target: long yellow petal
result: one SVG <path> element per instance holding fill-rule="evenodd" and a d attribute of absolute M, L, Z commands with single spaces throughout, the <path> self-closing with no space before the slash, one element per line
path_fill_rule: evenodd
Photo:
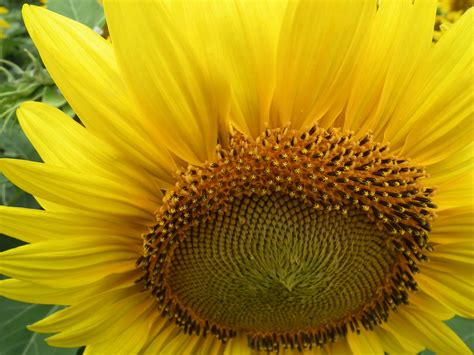
<path fill-rule="evenodd" d="M 436 186 L 436 193 L 433 199 L 435 203 L 438 207 L 437 211 L 441 212 L 447 209 L 455 208 L 459 207 L 470 208 L 472 209 L 474 201 L 473 197 L 474 183 L 473 185 L 474 177 L 474 170 L 471 170 L 459 175 L 454 179 L 447 181 L 442 184 Z"/>
<path fill-rule="evenodd" d="M 137 114 L 121 78 L 110 42 L 82 24 L 39 7 L 25 5 L 23 9 L 23 17 L 27 28 L 51 76 L 63 94 L 86 127 L 98 136 L 111 142 L 134 160 L 139 162 L 164 182 L 173 183 L 171 172 L 175 170 L 174 164 L 165 146 L 158 142 L 149 127 L 143 125 L 147 120 Z"/>
<path fill-rule="evenodd" d="M 403 94 L 410 85 L 411 80 L 418 67 L 419 61 L 425 56 L 431 46 L 436 4 L 436 0 L 422 1 L 398 0 L 378 1 L 378 9 L 373 23 L 368 23 L 370 30 L 355 69 L 350 95 L 345 113 L 344 128 L 353 130 L 357 133 L 363 135 L 369 130 L 373 131 L 378 139 L 382 141 L 384 128 L 392 113 L 398 106 L 402 104 Z M 399 120 L 393 124 L 403 125 L 403 121 Z"/>
<path fill-rule="evenodd" d="M 224 352 L 224 355 L 231 355 L 236 354 L 247 355 L 251 355 L 251 350 L 248 345 L 248 341 L 246 336 L 242 335 L 238 335 L 235 337 L 230 339 L 226 344 Z"/>
<path fill-rule="evenodd" d="M 93 283 L 89 284 L 85 287 L 83 286 L 67 288 L 55 288 L 49 287 L 36 283 L 13 279 L 0 280 L 0 296 L 6 297 L 17 301 L 30 303 L 43 304 L 69 305 L 81 302 L 88 297 L 98 297 L 103 293 L 119 288 L 128 287 L 134 284 L 134 282 L 142 276 L 140 270 L 131 270 L 133 271 L 122 273 L 118 273 L 110 275 Z"/>
<path fill-rule="evenodd" d="M 422 290 L 415 293 L 410 294 L 409 299 L 410 304 L 414 305 L 418 308 L 435 316 L 436 318 L 444 320 L 449 319 L 455 316 L 454 312 Z"/>
<path fill-rule="evenodd" d="M 328 353 L 331 355 L 347 354 L 351 354 L 352 351 L 349 344 L 347 340 L 347 338 L 338 338 L 335 343 L 329 345 L 329 348 Z"/>
<path fill-rule="evenodd" d="M 71 237 L 88 236 L 96 235 L 105 238 L 112 236 L 126 236 L 137 241 L 137 243 L 141 243 L 141 235 L 144 231 L 143 225 L 137 225 L 132 221 L 127 221 L 123 218 L 106 215 L 102 216 L 98 215 L 88 215 L 77 211 L 66 213 L 62 213 L 40 210 L 12 207 L 0 206 L 0 233 L 2 233 L 29 243 L 53 239 L 66 239 Z"/>
<path fill-rule="evenodd" d="M 358 355 L 371 354 L 375 355 L 380 354 L 384 354 L 384 350 L 376 335 L 370 331 L 361 331 L 363 332 L 359 335 L 350 331 L 347 335 L 347 341 L 354 355 Z"/>
<path fill-rule="evenodd" d="M 156 308 L 152 305 L 134 321 L 127 319 L 122 319 L 124 332 L 123 330 L 118 337 L 88 346 L 85 354 L 95 354 L 99 355 L 108 354 L 138 354 L 148 339 L 150 327 L 156 318 L 160 316 Z M 176 354 L 176 352 L 170 352 L 170 354 Z"/>
<path fill-rule="evenodd" d="M 361 39 L 365 38 L 368 26 L 372 21 L 376 11 L 375 3 L 368 1 L 300 1 L 289 3 L 288 10 L 283 22 L 277 56 L 276 85 L 271 114 L 272 126 L 280 126 L 288 124 L 299 129 L 307 122 L 321 118 L 330 112 L 334 113 L 325 119 L 324 125 L 328 125 L 342 111 L 347 99 L 350 79 L 361 45 Z"/>
<path fill-rule="evenodd" d="M 421 347 L 416 348 L 406 342 L 402 342 L 397 339 L 390 331 L 381 327 L 377 327 L 372 331 L 374 332 L 386 353 L 390 354 L 403 355 L 410 355 L 417 354 L 424 349 Z"/>
<path fill-rule="evenodd" d="M 471 206 L 467 207 L 462 207 L 443 209 L 438 213 L 438 217 L 433 224 L 433 230 L 429 238 L 435 243 L 448 244 L 453 243 L 472 242 L 472 232 L 474 229 L 474 212 Z"/>
<path fill-rule="evenodd" d="M 436 186 L 447 183 L 456 181 L 460 175 L 463 175 L 474 169 L 474 143 L 470 134 L 469 137 L 469 141 L 465 141 L 461 150 L 451 150 L 451 154 L 444 159 L 436 163 L 426 166 L 427 173 L 431 176 L 425 180 L 425 186 Z M 446 141 L 453 142 L 454 138 L 447 134 L 445 137 Z M 431 147 L 430 149 L 436 154 L 437 148 Z M 446 148 L 441 145 L 442 150 Z"/>
<path fill-rule="evenodd" d="M 221 15 L 213 11 L 221 8 L 208 2 L 185 2 L 185 13 L 168 1 L 135 3 L 134 2 L 103 1 L 113 44 L 121 72 L 142 112 L 142 118 L 153 136 L 157 137 L 179 157 L 191 163 L 199 164 L 214 155 L 217 141 L 220 115 L 229 105 L 221 95 L 228 90 L 228 82 L 215 70 L 217 66 L 212 57 L 212 53 L 206 53 L 206 39 L 195 35 L 191 38 L 186 37 L 187 31 L 183 30 L 196 17 L 205 21 Z M 193 43 L 190 39 L 199 40 L 199 43 Z"/>
<path fill-rule="evenodd" d="M 471 241 L 460 242 L 441 245 L 437 245 L 435 251 L 431 255 L 432 258 L 436 260 L 457 261 L 462 262 L 468 264 L 474 264 L 474 246 L 471 239 Z"/>
<path fill-rule="evenodd" d="M 141 247 L 127 238 L 109 238 L 106 242 L 94 237 L 81 237 L 64 240 L 50 240 L 22 246 L 0 253 L 0 273 L 25 281 L 35 283 L 54 288 L 65 288 L 89 284 L 112 274 L 134 270 L 136 261 L 141 254 Z"/>
<path fill-rule="evenodd" d="M 175 341 L 182 342 L 184 341 L 184 337 L 187 337 L 187 335 L 183 334 L 178 327 L 172 324 L 167 323 L 163 320 L 158 321 L 158 322 L 154 337 L 144 350 L 144 354 L 150 355 L 157 354 L 161 354 L 164 347 L 171 343 Z"/>
<path fill-rule="evenodd" d="M 28 328 L 38 332 L 60 332 L 46 339 L 49 345 L 64 347 L 76 347 L 85 344 L 89 344 L 100 343 L 113 338 L 117 340 L 126 328 L 138 318 L 143 316 L 147 312 L 154 306 L 154 300 L 149 293 L 138 291 L 137 287 L 132 287 L 128 289 L 113 290 L 108 294 L 102 294 L 101 297 L 87 299 L 83 302 L 72 306 L 64 310 L 55 313 L 47 318 L 43 319 Z M 156 308 L 152 311 L 158 316 Z M 87 313 L 87 317 L 83 316 Z"/>
<path fill-rule="evenodd" d="M 417 276 L 417 280 L 421 289 L 428 294 L 443 304 L 457 314 L 467 317 L 472 318 L 474 317 L 474 308 L 472 304 L 472 300 L 474 297 L 474 290 L 471 282 L 467 285 L 465 280 L 459 279 L 452 275 L 435 269 L 429 268 L 429 264 L 421 267 L 421 273 Z"/>
<path fill-rule="evenodd" d="M 430 314 L 410 307 L 402 307 L 397 313 L 392 315 L 390 321 L 383 326 L 389 328 L 396 337 L 403 341 L 412 341 L 422 345 L 438 354 L 471 354 L 471 352 L 463 341 L 443 322 L 434 317 Z"/>
<path fill-rule="evenodd" d="M 97 211 L 108 214 L 125 216 L 130 219 L 135 218 L 148 221 L 152 220 L 153 211 L 160 205 L 151 201 L 139 191 L 133 191 L 133 186 L 124 186 L 118 182 L 98 176 L 89 175 L 86 180 L 83 174 L 71 171 L 69 169 L 51 166 L 45 164 L 20 160 L 0 159 L 0 171 L 12 182 L 24 190 L 34 195 L 56 203 L 88 211 Z"/>
<path fill-rule="evenodd" d="M 404 146 L 400 153 L 416 159 L 420 163 L 431 164 L 441 160 L 468 144 L 472 139 L 472 127 L 473 109 L 472 104 L 474 97 L 474 76 L 472 70 L 474 62 L 474 46 L 472 40 L 474 33 L 474 11 L 470 10 L 461 18 L 431 50 L 424 60 L 420 62 L 420 66 L 415 77 L 409 87 L 404 93 L 403 104 L 398 106 L 385 130 L 385 137 L 392 142 L 393 147 Z"/>
<path fill-rule="evenodd" d="M 212 25 L 207 29 L 206 46 L 216 46 L 215 53 L 220 56 L 218 64 L 221 72 L 226 74 L 230 81 L 232 96 L 231 118 L 234 125 L 241 131 L 251 137 L 255 138 L 260 135 L 269 120 L 269 113 L 275 85 L 275 72 L 277 44 L 282 21 L 288 1 L 274 1 L 264 0 L 247 2 L 229 1 L 225 3 L 228 14 L 219 18 L 212 19 Z M 216 2 L 215 6 L 224 7 L 224 2 Z"/>
<path fill-rule="evenodd" d="M 90 172 L 105 170 L 105 166 L 111 165 L 112 161 L 118 158 L 113 156 L 113 149 L 91 134 L 82 126 L 60 110 L 43 103 L 35 102 L 28 102 L 22 104 L 17 113 L 20 124 L 24 132 L 44 162 L 52 165 L 68 167 L 82 171 L 93 170 Z"/>
<path fill-rule="evenodd" d="M 127 185 L 132 185 L 149 190 L 159 198 L 161 194 L 160 189 L 160 180 L 153 177 L 142 168 L 125 162 L 129 161 L 129 156 L 117 150 L 101 139 L 95 136 L 88 130 L 58 109 L 39 102 L 29 102 L 22 104 L 17 113 L 18 117 L 23 130 L 45 163 L 53 165 L 66 167 L 80 172 L 119 178 L 127 181 Z"/>

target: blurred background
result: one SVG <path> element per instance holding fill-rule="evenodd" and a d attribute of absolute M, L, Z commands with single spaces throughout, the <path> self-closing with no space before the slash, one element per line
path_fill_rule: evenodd
<path fill-rule="evenodd" d="M 39 157 L 22 132 L 15 116 L 16 109 L 23 101 L 41 101 L 58 108 L 77 120 L 73 111 L 52 81 L 27 33 L 21 18 L 21 8 L 24 3 L 28 3 L 46 7 L 51 10 L 85 24 L 104 37 L 108 37 L 107 27 L 102 6 L 98 0 L 58 0 L 28 1 L 0 0 L 0 157 L 4 157 L 40 161 Z M 84 349 L 62 349 L 50 347 L 43 340 L 48 336 L 27 331 L 26 326 L 61 308 L 55 305 L 32 305 L 13 301 L 0 297 L 0 355 L 18 355 L 81 354 Z M 443 0 L 439 2 L 433 37 L 434 43 L 438 40 L 445 29 L 461 15 L 464 10 L 472 5 L 472 0 L 463 1 Z M 32 208 L 40 208 L 32 197 L 12 185 L 0 173 L 0 204 L 5 205 Z M 457 317 L 446 322 L 474 350 L 474 321 Z M 22 243 L 18 240 L 1 235 L 0 242 L 0 251 L 15 247 Z M 426 350 L 423 355 L 431 353 Z"/>

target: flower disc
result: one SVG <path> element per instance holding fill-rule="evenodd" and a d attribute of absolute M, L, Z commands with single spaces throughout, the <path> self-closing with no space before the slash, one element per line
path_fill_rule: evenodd
<path fill-rule="evenodd" d="M 372 141 L 370 134 L 357 141 L 351 134 L 314 127 L 300 134 L 286 129 L 269 130 L 253 143 L 240 134 L 235 134 L 227 148 L 217 147 L 218 159 L 204 167 L 190 166 L 180 173 L 176 187 L 165 197 L 166 205 L 157 217 L 159 223 L 145 236 L 144 255 L 138 262 L 144 266 L 146 285 L 158 299 L 164 314 L 172 317 L 191 334 L 211 331 L 224 341 L 238 332 L 246 333 L 251 347 L 259 349 L 277 349 L 281 345 L 295 347 L 324 343 L 346 334 L 349 327 L 356 331 L 360 324 L 369 329 L 387 319 L 390 310 L 408 301 L 408 292 L 417 288 L 412 274 L 418 271 L 416 262 L 426 260 L 423 252 L 430 249 L 427 239 L 434 206 L 428 197 L 433 191 L 423 187 L 417 180 L 424 176 L 423 170 L 412 166 L 406 161 L 389 155 L 387 147 Z"/>
<path fill-rule="evenodd" d="M 228 210 L 222 214 L 215 213 L 208 222 L 204 221 L 190 230 L 183 241 L 174 251 L 168 276 L 170 289 L 181 303 L 187 305 L 199 318 L 208 320 L 231 329 L 253 333 L 295 333 L 302 330 L 316 328 L 346 318 L 348 314 L 359 313 L 377 294 L 395 265 L 397 251 L 387 247 L 384 235 L 363 212 L 352 210 L 345 214 L 338 211 L 315 210 L 309 203 L 278 193 L 268 195 L 236 198 Z"/>

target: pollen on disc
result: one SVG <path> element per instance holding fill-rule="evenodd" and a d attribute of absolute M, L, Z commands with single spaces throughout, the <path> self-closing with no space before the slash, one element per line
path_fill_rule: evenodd
<path fill-rule="evenodd" d="M 424 187 L 419 180 L 425 176 L 423 169 L 410 164 L 409 160 L 391 155 L 387 146 L 374 141 L 370 134 L 356 139 L 351 133 L 312 127 L 301 133 L 286 128 L 268 130 L 254 141 L 236 131 L 225 149 L 216 147 L 216 159 L 201 166 L 190 166 L 177 172 L 177 184 L 167 192 L 162 209 L 157 214 L 157 222 L 144 237 L 143 254 L 138 263 L 144 271 L 143 282 L 156 299 L 163 316 L 169 317 L 188 334 L 206 335 L 210 332 L 224 342 L 239 333 L 247 336 L 251 349 L 272 351 L 287 347 L 302 349 L 308 346 L 318 346 L 346 336 L 348 331 L 358 332 L 361 327 L 372 329 L 388 319 L 389 313 L 408 301 L 409 293 L 418 288 L 413 275 L 419 270 L 417 263 L 427 260 L 426 252 L 432 250 L 428 239 L 434 207 L 430 199 L 433 189 Z"/>
<path fill-rule="evenodd" d="M 306 329 L 313 329 L 329 322 L 341 319 L 350 313 L 356 313 L 373 298 L 379 287 L 383 285 L 396 259 L 396 253 L 387 248 L 383 235 L 363 213 L 354 211 L 344 214 L 339 211 L 317 211 L 303 201 L 280 194 L 274 194 L 267 196 L 250 196 L 236 199 L 229 210 L 191 229 L 173 256 L 168 277 L 170 289 L 179 300 L 190 308 L 199 317 L 232 329 L 252 332 L 293 333 Z"/>

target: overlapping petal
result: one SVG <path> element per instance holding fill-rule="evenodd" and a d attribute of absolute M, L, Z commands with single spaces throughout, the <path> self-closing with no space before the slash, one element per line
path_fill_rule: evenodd
<path fill-rule="evenodd" d="M 428 54 L 431 44 L 436 4 L 436 0 L 422 1 L 382 1 L 377 3 L 379 7 L 374 20 L 366 25 L 371 28 L 366 38 L 360 38 L 359 41 L 366 41 L 359 57 L 353 78 L 342 126 L 346 129 L 354 130 L 356 134 L 363 135 L 370 130 L 374 132 L 377 138 L 383 138 L 384 128 L 389 121 L 396 126 L 404 124 L 401 120 L 390 121 L 393 113 L 399 106 L 403 105 L 404 93 L 407 89 L 422 60 Z M 391 141 L 389 136 L 386 141 Z"/>
<path fill-rule="evenodd" d="M 89 284 L 115 273 L 127 272 L 135 269 L 135 263 L 141 252 L 141 245 L 127 238 L 119 237 L 100 242 L 94 237 L 82 237 L 65 240 L 50 240 L 22 246 L 0 253 L 0 273 L 21 280 L 42 285 L 53 288 L 67 288 Z"/>
<path fill-rule="evenodd" d="M 173 181 L 170 174 L 174 169 L 174 164 L 165 145 L 157 143 L 157 137 L 152 135 L 157 126 L 152 131 L 148 125 L 150 121 L 140 117 L 130 98 L 119 72 L 111 44 L 86 26 L 42 8 L 33 6 L 24 6 L 23 17 L 28 30 L 50 74 L 71 106 L 88 129 L 95 134 L 111 142 L 122 151 L 121 157 L 131 162 L 138 162 L 145 167 L 165 184 Z"/>
<path fill-rule="evenodd" d="M 219 123 L 228 112 L 230 96 L 224 93 L 229 93 L 228 82 L 220 73 L 212 53 L 206 53 L 206 38 L 193 36 L 197 43 L 191 42 L 186 27 L 196 22 L 187 20 L 180 8 L 168 1 L 144 2 L 137 6 L 132 2 L 105 1 L 104 5 L 118 64 L 124 81 L 132 93 L 141 113 L 141 119 L 153 136 L 157 137 L 178 156 L 186 161 L 196 164 L 200 164 L 214 155 L 218 136 Z M 199 2 L 189 2 L 185 4 L 186 16 L 202 19 L 219 18 L 221 7 Z"/>
<path fill-rule="evenodd" d="M 149 196 L 144 196 L 138 187 L 134 192 L 133 186 L 128 186 L 128 190 L 124 190 L 123 186 L 119 181 L 90 174 L 86 182 L 82 174 L 63 168 L 34 162 L 10 159 L 1 159 L 0 164 L 0 171 L 11 181 L 24 190 L 36 196 L 57 204 L 82 210 L 114 215 L 119 215 L 131 220 L 135 217 L 135 221 L 152 220 L 153 211 L 158 208 L 157 202 L 152 201 Z"/>
<path fill-rule="evenodd" d="M 137 224 L 136 221 L 128 221 L 120 216 L 104 215 L 90 213 L 78 211 L 58 212 L 12 207 L 0 206 L 0 213 L 2 217 L 0 220 L 0 233 L 2 233 L 29 243 L 34 243 L 40 241 L 55 239 L 60 240 L 66 240 L 71 237 L 90 236 L 97 236 L 98 239 L 102 239 L 112 236 L 123 236 L 140 241 L 140 235 L 144 230 L 143 225 Z"/>
<path fill-rule="evenodd" d="M 118 339 L 119 335 L 132 323 L 146 312 L 150 312 L 154 306 L 152 297 L 147 293 L 140 292 L 140 287 L 135 285 L 127 288 L 112 290 L 101 295 L 101 297 L 93 297 L 87 298 L 81 302 L 55 313 L 48 317 L 37 322 L 29 327 L 31 330 L 50 333 L 55 332 L 59 332 L 57 334 L 47 338 L 48 343 L 52 345 L 64 347 L 76 347 L 85 344 L 91 344 L 100 343 L 112 338 Z"/>
<path fill-rule="evenodd" d="M 276 86 L 272 105 L 271 120 L 273 128 L 288 124 L 298 129 L 304 125 L 325 118 L 321 123 L 324 127 L 329 126 L 343 110 L 349 93 L 351 78 L 361 47 L 362 39 L 366 37 L 369 24 L 371 24 L 376 13 L 375 3 L 371 1 L 319 1 L 307 2 L 290 2 L 283 22 L 278 46 L 276 70 Z M 339 26 L 342 22 L 345 26 Z"/>

